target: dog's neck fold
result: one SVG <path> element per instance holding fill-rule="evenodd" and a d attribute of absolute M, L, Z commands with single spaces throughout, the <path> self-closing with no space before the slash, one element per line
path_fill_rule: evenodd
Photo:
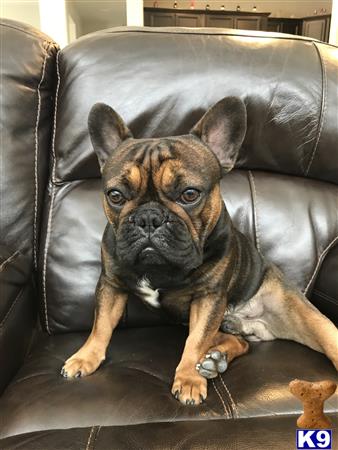
<path fill-rule="evenodd" d="M 204 247 L 203 263 L 211 259 L 215 259 L 216 260 L 225 256 L 229 252 L 230 248 L 230 236 L 232 235 L 233 225 L 228 212 L 225 206 L 224 202 L 222 202 L 222 210 L 218 220 L 213 230 L 206 240 Z"/>

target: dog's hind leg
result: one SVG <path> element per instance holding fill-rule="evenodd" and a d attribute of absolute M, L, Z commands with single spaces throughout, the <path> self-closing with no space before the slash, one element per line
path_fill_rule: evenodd
<path fill-rule="evenodd" d="M 290 287 L 280 278 L 276 277 L 266 281 L 265 286 L 261 289 L 264 306 L 264 319 L 273 335 L 277 338 L 288 339 L 296 341 L 324 354 L 330 359 L 338 371 L 338 328 L 314 306 L 309 301 L 301 292 L 294 288 Z"/>

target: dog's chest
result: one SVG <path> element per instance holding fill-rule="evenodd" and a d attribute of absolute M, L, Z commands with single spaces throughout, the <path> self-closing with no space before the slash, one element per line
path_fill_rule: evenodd
<path fill-rule="evenodd" d="M 155 308 L 160 308 L 161 304 L 160 305 L 159 298 L 160 294 L 158 289 L 153 289 L 149 281 L 146 277 L 142 277 L 139 281 L 137 285 L 137 295 L 142 298 L 143 301 L 151 306 Z"/>
<path fill-rule="evenodd" d="M 142 300 L 145 303 L 151 307 L 157 309 L 162 309 L 171 319 L 178 323 L 187 323 L 189 318 L 189 314 L 191 299 L 191 294 L 187 294 L 186 292 L 178 290 L 155 289 L 152 285 L 148 278 L 144 277 L 138 281 L 135 292 Z"/>

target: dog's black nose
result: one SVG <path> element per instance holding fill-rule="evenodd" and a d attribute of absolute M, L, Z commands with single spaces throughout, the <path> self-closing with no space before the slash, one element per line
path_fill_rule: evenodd
<path fill-rule="evenodd" d="M 145 211 L 137 215 L 134 220 L 135 220 L 135 225 L 147 231 L 153 232 L 156 229 L 160 227 L 163 223 L 163 215 L 159 212 L 152 210 L 148 210 L 150 211 Z"/>

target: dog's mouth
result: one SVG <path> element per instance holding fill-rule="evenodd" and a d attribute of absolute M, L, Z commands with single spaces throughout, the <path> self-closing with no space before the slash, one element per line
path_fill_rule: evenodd
<path fill-rule="evenodd" d="M 137 259 L 141 264 L 149 265 L 153 265 L 164 264 L 165 262 L 164 258 L 163 257 L 160 253 L 155 247 L 151 245 L 148 245 L 142 249 L 141 250 L 138 254 Z"/>

